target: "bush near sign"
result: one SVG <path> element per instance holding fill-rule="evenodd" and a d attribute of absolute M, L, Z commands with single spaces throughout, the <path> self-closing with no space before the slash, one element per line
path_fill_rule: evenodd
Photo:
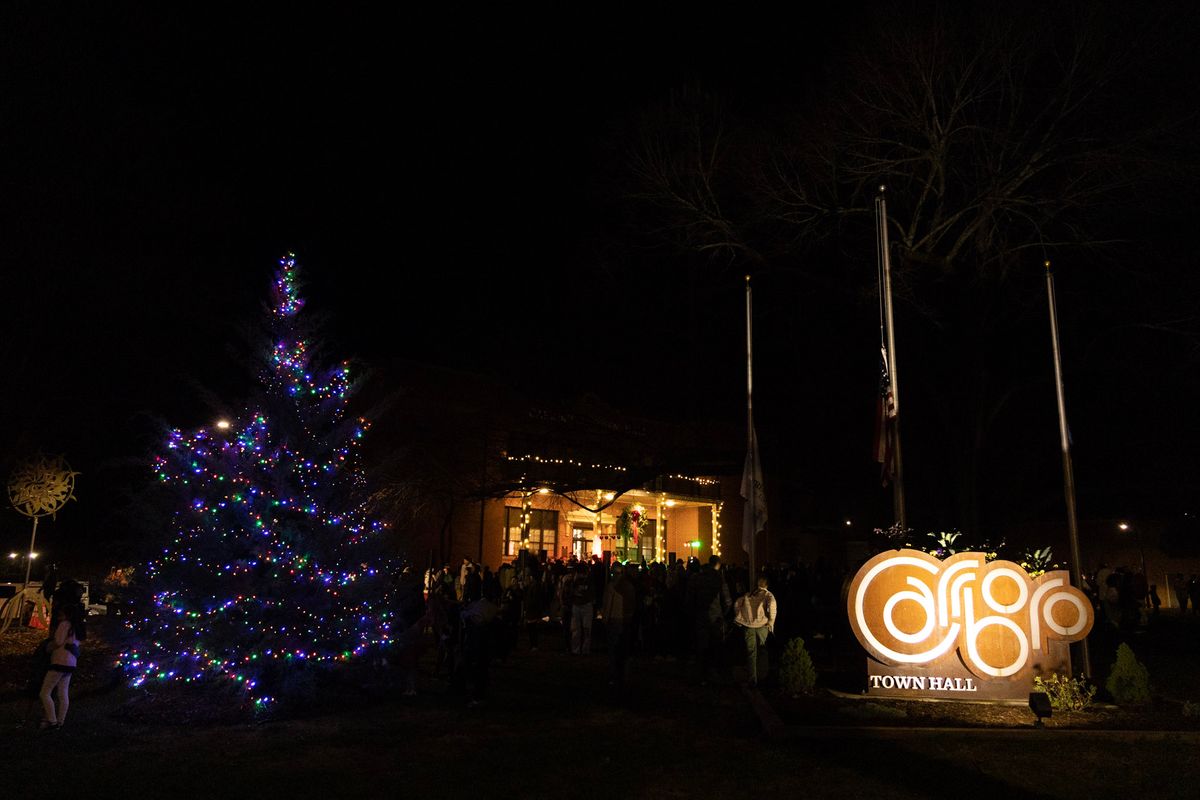
<path fill-rule="evenodd" d="M 1095 618 L 1089 598 L 1069 583 L 1069 572 L 1053 570 L 1033 579 L 1016 563 L 1000 560 L 988 563 L 983 553 L 958 553 L 942 561 L 921 551 L 905 549 L 878 554 L 866 562 L 851 581 L 847 601 L 851 627 L 868 654 L 867 691 L 873 695 L 896 697 L 939 697 L 949 699 L 1027 699 L 1035 676 L 1071 673 L 1069 643 L 1083 639 L 1091 629 Z"/>

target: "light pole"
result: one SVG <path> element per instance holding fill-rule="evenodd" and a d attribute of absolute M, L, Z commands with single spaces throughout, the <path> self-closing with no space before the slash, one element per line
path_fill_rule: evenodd
<path fill-rule="evenodd" d="M 1145 594 L 1141 599 L 1149 608 L 1149 579 L 1147 574 L 1143 543 L 1138 529 L 1126 522 L 1123 521 L 1118 523 L 1118 529 L 1123 533 L 1131 531 L 1138 546 L 1141 564 L 1141 573 L 1145 584 L 1147 588 Z"/>

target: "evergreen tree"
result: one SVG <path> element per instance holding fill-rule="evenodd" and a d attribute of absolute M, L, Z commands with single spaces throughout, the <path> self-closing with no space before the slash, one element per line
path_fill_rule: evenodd
<path fill-rule="evenodd" d="M 385 589 L 381 567 L 371 555 L 383 525 L 369 518 L 360 499 L 365 478 L 355 462 L 367 421 L 345 418 L 351 371 L 345 362 L 323 371 L 314 366 L 293 255 L 280 261 L 268 311 L 270 349 L 260 373 L 262 387 L 242 419 L 191 432 L 173 430 L 154 464 L 158 480 L 174 489 L 179 500 L 171 522 L 173 539 L 147 568 L 150 591 L 147 614 L 132 622 L 139 644 L 121 655 L 137 686 L 150 679 L 193 681 L 224 678 L 241 684 L 260 708 L 300 687 L 311 688 L 318 671 L 344 664 L 373 646 L 387 644 L 389 624 L 381 603 Z"/>

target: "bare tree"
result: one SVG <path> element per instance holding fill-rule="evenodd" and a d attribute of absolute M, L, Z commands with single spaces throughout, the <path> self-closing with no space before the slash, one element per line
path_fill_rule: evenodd
<path fill-rule="evenodd" d="M 928 348 L 920 377 L 926 405 L 938 408 L 943 430 L 955 432 L 952 478 L 959 483 L 957 517 L 965 528 L 978 528 L 980 460 L 994 426 L 1014 396 L 1040 378 L 1001 350 L 1005 335 L 1041 299 L 1029 278 L 1045 258 L 1064 251 L 1096 253 L 1127 235 L 1114 224 L 1123 196 L 1180 167 L 1180 159 L 1163 144 L 1181 130 L 1179 113 L 1130 113 L 1131 74 L 1149 76 L 1150 44 L 1167 49 L 1187 37 L 1163 38 L 1164 22 L 1110 6 L 1072 5 L 1051 14 L 1041 10 L 1039 26 L 1012 10 L 943 9 L 931 16 L 889 18 L 830 63 L 830 79 L 804 103 L 766 122 L 737 119 L 721 104 L 694 92 L 671 98 L 658 112 L 630 158 L 630 171 L 641 187 L 632 195 L 652 212 L 652 231 L 695 254 L 714 256 L 739 268 L 798 270 L 819 290 L 833 286 L 817 263 L 834 263 L 859 272 L 865 295 L 874 290 L 871 223 L 872 201 L 880 186 L 887 186 L 896 297 L 913 312 L 906 325 L 929 329 Z"/>

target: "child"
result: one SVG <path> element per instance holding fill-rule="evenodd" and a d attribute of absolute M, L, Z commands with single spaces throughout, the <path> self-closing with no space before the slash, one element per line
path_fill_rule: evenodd
<path fill-rule="evenodd" d="M 52 637 L 45 645 L 50 651 L 50 664 L 43 679 L 39 695 L 43 708 L 44 716 L 38 728 L 45 730 L 61 728 L 65 720 L 69 707 L 69 687 L 72 675 L 76 668 L 80 650 L 80 641 L 86 638 L 86 625 L 84 607 L 77 601 L 63 606 L 56 606 L 53 615 Z M 57 707 L 52 693 L 57 695 Z"/>

